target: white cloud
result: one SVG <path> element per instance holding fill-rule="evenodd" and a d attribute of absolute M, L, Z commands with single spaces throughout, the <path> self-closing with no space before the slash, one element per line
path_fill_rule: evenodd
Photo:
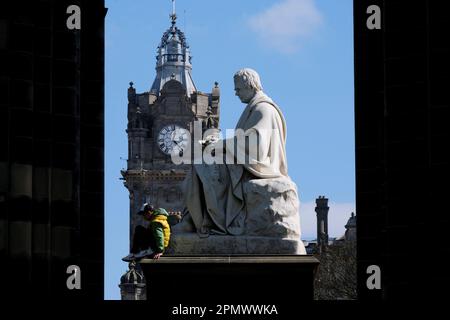
<path fill-rule="evenodd" d="M 303 40 L 311 36 L 323 22 L 323 18 L 315 4 L 315 0 L 285 0 L 276 4 L 262 12 L 257 14 L 250 18 L 249 23 L 250 28 L 255 32 L 264 45 L 267 45 L 283 53 L 292 53 L 298 50 Z"/>
<path fill-rule="evenodd" d="M 352 212 L 356 212 L 355 207 L 355 203 L 339 203 L 329 202 L 328 223 L 328 232 L 330 237 L 337 237 L 342 236 L 345 232 L 345 225 L 350 217 Z M 300 203 L 300 216 L 302 239 L 316 239 L 317 233 L 317 222 L 316 213 L 314 210 L 316 205 L 315 201 Z"/>

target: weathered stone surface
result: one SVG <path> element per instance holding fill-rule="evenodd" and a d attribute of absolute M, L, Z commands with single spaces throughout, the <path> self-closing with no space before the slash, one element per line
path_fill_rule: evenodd
<path fill-rule="evenodd" d="M 211 235 L 206 238 L 201 238 L 195 233 L 182 233 L 178 234 L 174 234 L 171 239 L 167 254 L 177 254 L 181 255 L 196 254 L 306 254 L 303 242 L 299 240 L 287 239 L 272 237 L 242 236 L 231 236 Z"/>
<path fill-rule="evenodd" d="M 295 183 L 288 176 L 274 179 L 254 179 L 249 181 L 244 184 L 244 191 L 247 208 L 252 208 L 247 214 L 245 225 L 246 230 L 245 234 L 251 236 L 262 236 L 296 240 L 300 238 L 299 202 Z"/>
<path fill-rule="evenodd" d="M 177 254 L 307 254 L 300 238 L 299 204 L 296 184 L 286 177 L 271 179 L 255 179 L 245 182 L 243 186 L 247 208 L 252 208 L 245 218 L 243 235 L 238 236 L 228 235 L 210 235 L 206 237 L 201 237 L 196 233 L 190 217 L 186 217 L 182 222 L 174 227 L 168 253 Z"/>

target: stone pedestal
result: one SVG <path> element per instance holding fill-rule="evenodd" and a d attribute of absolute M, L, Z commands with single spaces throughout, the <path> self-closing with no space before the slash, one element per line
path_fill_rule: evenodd
<path fill-rule="evenodd" d="M 140 262 L 147 281 L 147 290 L 148 302 L 163 296 L 166 301 L 166 306 L 182 304 L 201 305 L 230 304 L 274 304 L 281 308 L 300 311 L 298 304 L 304 301 L 313 300 L 314 292 L 313 287 L 315 272 L 319 264 L 318 260 L 310 255 L 236 255 L 228 256 L 164 256 L 158 260 L 145 259 Z M 151 297 L 153 291 L 155 296 Z"/>
<path fill-rule="evenodd" d="M 223 255 L 240 254 L 300 254 L 307 254 L 303 242 L 300 240 L 288 239 L 284 239 L 277 237 L 249 236 L 231 236 L 211 235 L 206 238 L 201 238 L 195 233 L 180 233 L 172 235 L 169 248 L 166 254 L 186 255 L 209 254 L 219 254 Z"/>

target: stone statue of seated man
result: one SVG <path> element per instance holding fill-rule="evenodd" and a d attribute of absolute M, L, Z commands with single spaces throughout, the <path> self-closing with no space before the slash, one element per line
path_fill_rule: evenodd
<path fill-rule="evenodd" d="M 184 182 L 184 190 L 185 202 L 188 213 L 180 223 L 173 228 L 173 235 L 170 246 L 175 254 L 305 254 L 305 249 L 300 237 L 299 202 L 296 184 L 288 177 L 286 153 L 286 122 L 280 109 L 262 90 L 261 82 L 257 72 L 248 68 L 238 71 L 234 76 L 235 91 L 241 102 L 247 104 L 236 126 L 234 138 L 220 140 L 210 138 L 200 142 L 207 146 L 211 144 L 218 150 L 223 150 L 224 163 L 204 164 L 195 164 Z"/>

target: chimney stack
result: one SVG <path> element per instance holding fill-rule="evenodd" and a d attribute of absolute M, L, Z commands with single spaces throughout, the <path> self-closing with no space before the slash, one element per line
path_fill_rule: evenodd
<path fill-rule="evenodd" d="M 316 206 L 315 210 L 317 214 L 317 246 L 320 252 L 322 251 L 323 247 L 328 245 L 328 213 L 329 209 L 328 204 L 328 199 L 323 196 L 319 196 L 316 200 Z"/>

